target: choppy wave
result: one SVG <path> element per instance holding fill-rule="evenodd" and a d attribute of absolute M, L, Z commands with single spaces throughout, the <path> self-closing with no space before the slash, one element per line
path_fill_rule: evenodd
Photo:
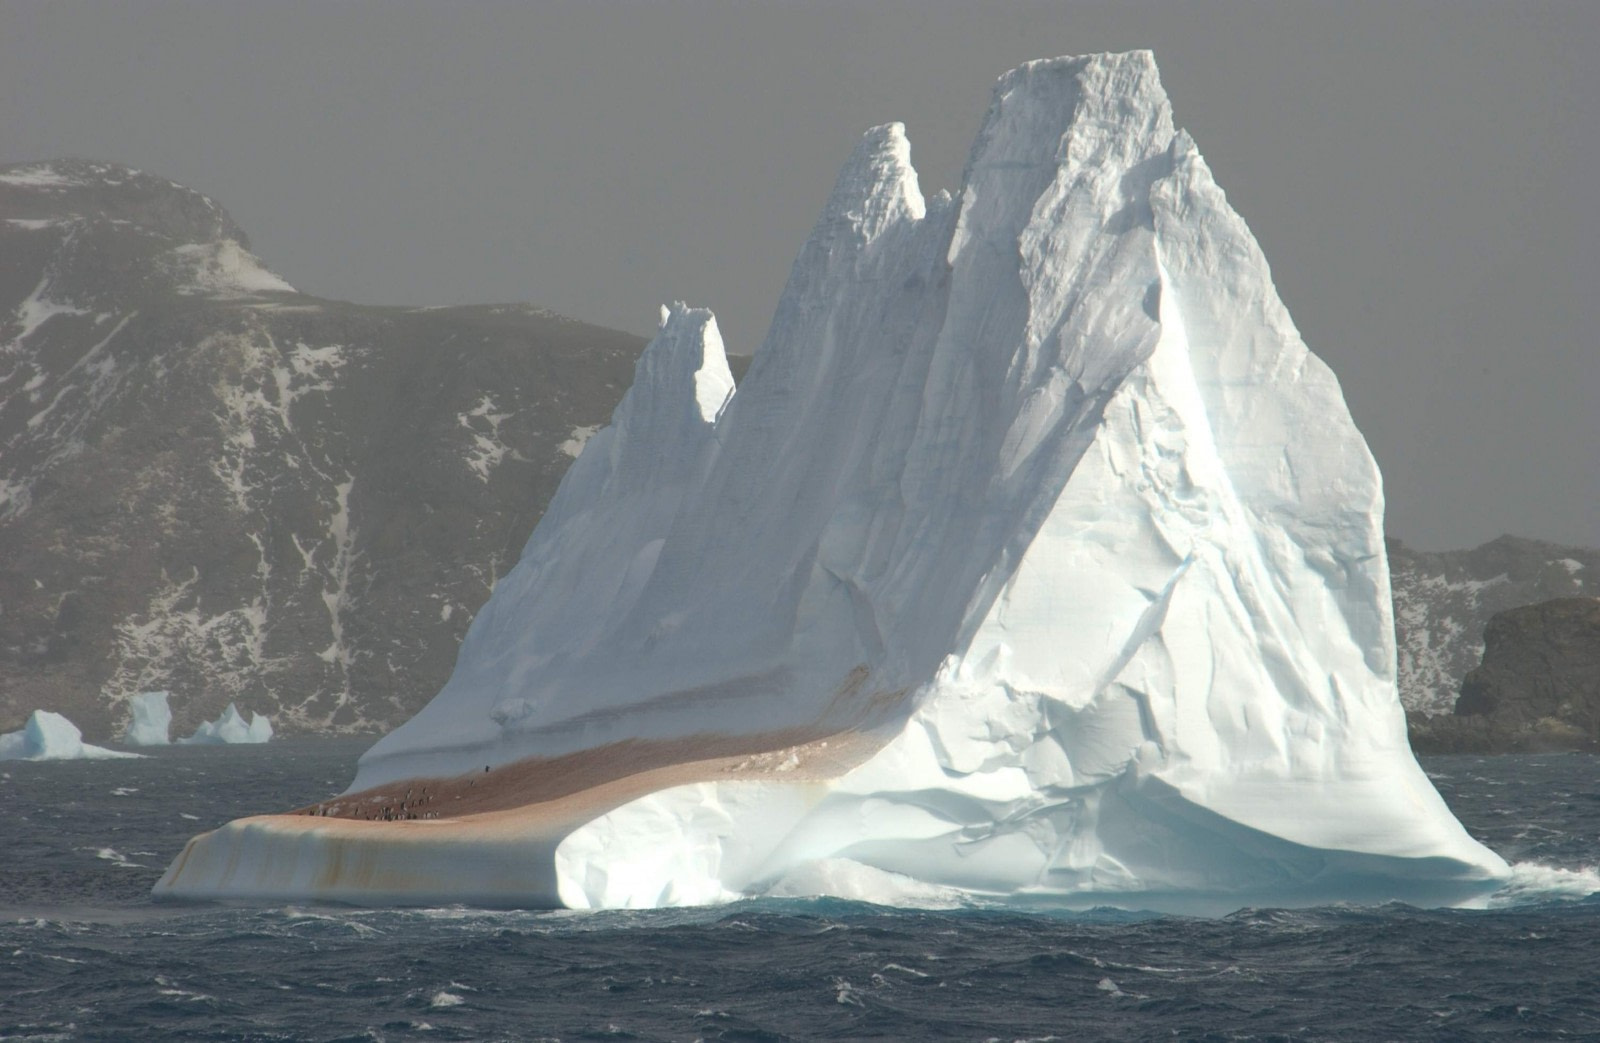
<path fill-rule="evenodd" d="M 1600 757 L 1429 758 L 1434 780 L 1468 829 L 1513 862 L 1512 878 L 1483 910 L 1423 910 L 1402 905 L 1242 910 L 1226 917 L 1188 918 L 1109 909 L 1040 912 L 978 902 L 835 864 L 828 886 L 854 879 L 853 900 L 797 897 L 820 881 L 787 880 L 789 894 L 710 908 L 571 913 L 457 908 L 382 910 L 321 906 L 152 905 L 148 888 L 195 828 L 246 812 L 309 803 L 337 789 L 360 744 L 303 750 L 288 739 L 278 748 L 183 748 L 139 761 L 12 767 L 4 784 L 6 845 L 0 856 L 0 1037 L 107 1040 L 610 1038 L 764 1040 L 878 1037 L 928 1039 L 1157 1038 L 1427 1039 L 1600 1037 L 1600 997 L 1594 988 L 1593 949 L 1600 918 Z"/>

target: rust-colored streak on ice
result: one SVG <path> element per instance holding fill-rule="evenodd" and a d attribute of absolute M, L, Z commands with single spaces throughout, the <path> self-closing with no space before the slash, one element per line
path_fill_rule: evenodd
<path fill-rule="evenodd" d="M 878 741 L 851 731 L 823 735 L 795 730 L 752 736 L 702 735 L 670 740 L 628 740 L 558 757 L 527 759 L 481 772 L 452 777 L 407 779 L 335 798 L 288 813 L 293 815 L 371 822 L 376 825 L 405 825 L 517 810 L 519 820 L 532 811 L 556 820 L 596 815 L 649 792 L 687 783 L 737 778 L 763 779 L 798 782 L 835 777 L 860 763 L 876 749 Z"/>
<path fill-rule="evenodd" d="M 292 895 L 385 903 L 460 901 L 488 906 L 553 907 L 561 905 L 554 855 L 570 832 L 630 801 L 675 786 L 714 781 L 767 782 L 817 789 L 865 761 L 880 747 L 887 733 L 848 727 L 784 729 L 751 736 L 704 734 L 669 740 L 629 740 L 557 757 L 532 758 L 451 778 L 412 778 L 336 798 L 289 813 L 240 819 L 194 839 L 156 890 L 172 897 L 232 896 L 275 900 Z M 894 703 L 902 693 L 881 693 L 870 701 Z"/>

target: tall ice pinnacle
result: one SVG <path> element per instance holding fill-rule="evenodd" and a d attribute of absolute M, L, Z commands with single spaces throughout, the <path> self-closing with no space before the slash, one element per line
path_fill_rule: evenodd
<path fill-rule="evenodd" d="M 1397 695 L 1379 473 L 1328 369 L 1307 350 L 1275 293 L 1264 257 L 1172 116 L 1150 53 L 1033 62 L 1001 77 L 957 195 L 923 201 L 899 124 L 872 129 L 853 153 L 794 268 L 769 332 L 736 395 L 707 408 L 729 382 L 707 313 L 672 311 L 610 428 L 596 436 L 468 637 L 452 681 L 424 712 L 369 751 L 353 788 L 368 798 L 494 766 L 501 819 L 456 818 L 448 835 L 298 819 L 252 819 L 197 840 L 160 886 L 174 893 L 299 894 L 280 883 L 323 850 L 303 834 L 354 843 L 401 880 L 372 901 L 408 896 L 623 907 L 702 902 L 756 894 L 828 893 L 890 902 L 956 895 L 1075 906 L 1106 904 L 1214 911 L 1255 904 L 1356 900 L 1468 903 L 1495 889 L 1507 867 L 1460 828 L 1410 754 Z M 446 835 L 463 860 L 487 843 L 519 868 L 493 887 L 403 867 Z M 242 872 L 224 855 L 246 840 L 280 861 Z M 585 779 L 580 792 L 548 797 L 554 776 Z M 334 880 L 315 894 L 361 899 L 358 886 Z"/>

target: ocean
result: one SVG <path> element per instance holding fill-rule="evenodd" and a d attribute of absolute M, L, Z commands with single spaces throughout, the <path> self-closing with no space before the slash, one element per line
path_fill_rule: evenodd
<path fill-rule="evenodd" d="M 1467 828 L 1518 867 L 1514 881 L 1486 910 L 1422 910 L 1405 906 L 1247 909 L 1214 920 L 1113 911 L 1052 915 L 992 909 L 900 910 L 833 901 L 757 901 L 712 908 L 624 913 L 494 912 L 469 909 L 365 910 L 331 906 L 242 907 L 151 902 L 148 889 L 191 835 L 242 814 L 304 805 L 344 788 L 366 740 L 284 740 L 253 747 L 172 747 L 138 761 L 0 763 L 0 1040 L 848 1040 L 1349 1040 L 1600 1039 L 1600 812 L 1600 757 L 1579 754 L 1424 758 L 1422 763 Z"/>

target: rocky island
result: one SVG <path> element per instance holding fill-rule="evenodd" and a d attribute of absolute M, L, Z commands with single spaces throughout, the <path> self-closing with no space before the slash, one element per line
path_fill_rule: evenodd
<path fill-rule="evenodd" d="M 1539 752 L 1569 750 L 1600 751 L 1600 598 L 1578 597 L 1554 599 L 1497 613 L 1484 630 L 1485 649 L 1481 664 L 1466 676 L 1452 714 L 1419 719 L 1414 715 L 1411 722 L 1413 747 L 1424 752 Z"/>

